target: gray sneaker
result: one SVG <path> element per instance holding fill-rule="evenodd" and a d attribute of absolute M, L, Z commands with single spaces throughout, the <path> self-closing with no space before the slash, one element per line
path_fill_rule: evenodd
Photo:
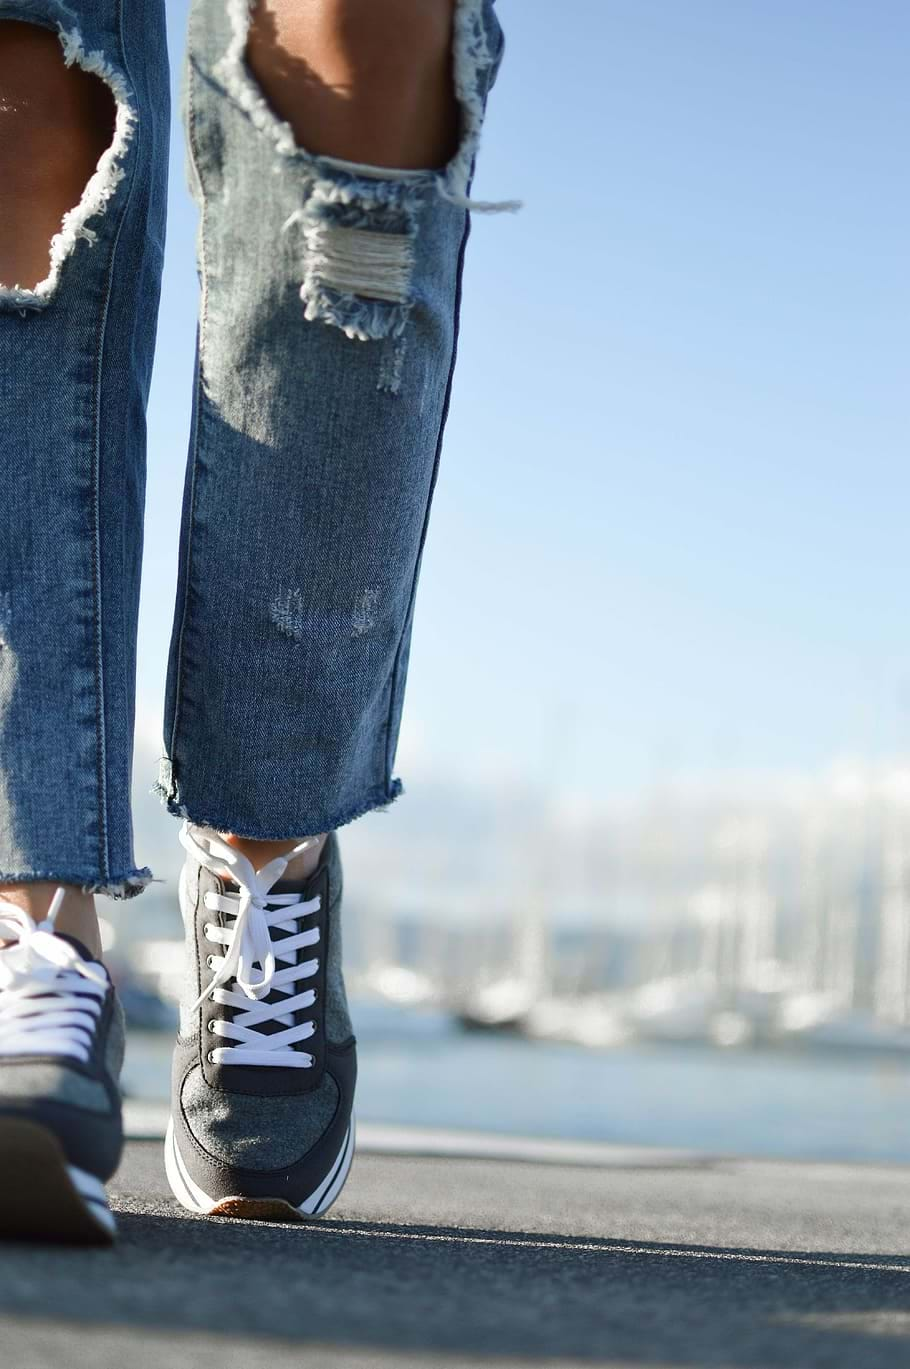
<path fill-rule="evenodd" d="M 353 1096 L 356 1078 L 356 1050 L 342 977 L 340 919 L 342 873 L 337 834 L 329 833 L 317 869 L 304 881 L 279 883 L 289 861 L 278 857 L 259 870 L 211 830 L 185 823 L 180 836 L 188 854 L 180 882 L 180 901 L 186 932 L 188 973 L 174 1058 L 171 1117 L 165 1151 L 168 1180 L 178 1201 L 193 1212 L 285 1221 L 324 1213 L 336 1199 L 347 1177 L 354 1152 Z"/>
<path fill-rule="evenodd" d="M 55 933 L 54 919 L 64 893 L 58 889 L 46 920 L 36 925 L 24 910 L 0 901 L 0 992 L 0 1236 L 87 1243 L 110 1243 L 116 1222 L 109 1208 L 105 1186 L 119 1164 L 123 1143 L 121 1105 L 118 1082 L 123 1059 L 125 1034 L 123 1012 L 105 968 L 76 939 Z"/>

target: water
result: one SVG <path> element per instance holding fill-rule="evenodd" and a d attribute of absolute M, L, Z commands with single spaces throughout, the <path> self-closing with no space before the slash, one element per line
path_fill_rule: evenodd
<path fill-rule="evenodd" d="M 359 1053 L 358 1116 L 365 1121 L 489 1131 L 496 1133 L 691 1149 L 723 1154 L 812 1159 L 910 1162 L 910 1064 L 893 1057 L 860 1057 L 761 1051 L 724 1052 L 709 1048 L 636 1045 L 603 1051 L 505 1036 L 462 1032 L 443 1014 L 405 1010 L 372 1001 L 352 1004 Z M 133 1097 L 166 1099 L 169 1083 L 170 1041 L 166 1035 L 132 1034 L 124 1079 Z"/>

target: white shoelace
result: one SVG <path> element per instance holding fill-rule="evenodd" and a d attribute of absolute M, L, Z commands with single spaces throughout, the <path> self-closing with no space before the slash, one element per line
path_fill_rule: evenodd
<path fill-rule="evenodd" d="M 0 947 L 0 1056 L 68 1056 L 85 1063 L 89 1058 L 102 1005 L 108 989 L 108 979 L 100 966 L 85 961 L 71 944 L 55 935 L 55 919 L 65 892 L 58 887 L 45 920 L 36 924 L 24 909 L 0 900 L 0 940 L 10 944 Z"/>
<path fill-rule="evenodd" d="M 315 1057 L 295 1047 L 313 1035 L 317 1026 L 312 1019 L 295 1025 L 294 1015 L 314 1004 L 317 995 L 313 988 L 297 990 L 298 982 L 318 974 L 319 958 L 297 962 L 297 952 L 320 941 L 319 928 L 297 931 L 298 920 L 321 909 L 320 897 L 304 901 L 298 893 L 271 894 L 272 887 L 281 877 L 291 859 L 314 845 L 317 837 L 306 838 L 283 857 L 277 857 L 256 871 L 249 860 L 212 830 L 185 822 L 180 833 L 181 843 L 198 863 L 217 876 L 227 867 L 239 891 L 220 895 L 208 890 L 204 897 L 204 907 L 233 919 L 229 927 L 205 923 L 205 939 L 223 948 L 223 954 L 208 956 L 208 964 L 215 974 L 193 1006 L 194 1010 L 211 997 L 214 1003 L 234 1009 L 233 1021 L 214 1017 L 206 1024 L 212 1033 L 233 1043 L 209 1051 L 211 1063 L 222 1064 L 310 1068 Z M 260 1030 L 264 1022 L 282 1024 L 287 1030 L 268 1032 Z M 264 1002 L 274 989 L 283 996 L 280 1002 Z M 283 931 L 286 935 L 273 942 L 271 929 Z"/>

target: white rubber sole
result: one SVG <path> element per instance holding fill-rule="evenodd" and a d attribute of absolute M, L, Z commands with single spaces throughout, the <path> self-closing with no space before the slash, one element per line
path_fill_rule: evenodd
<path fill-rule="evenodd" d="M 116 1221 L 109 1207 L 107 1194 L 104 1184 L 95 1176 L 72 1165 L 66 1165 L 69 1179 L 89 1209 L 94 1220 L 99 1223 L 106 1232 L 113 1234 L 116 1229 Z"/>
<path fill-rule="evenodd" d="M 116 1231 L 116 1221 L 109 1207 L 105 1186 L 97 1177 L 67 1162 L 58 1138 L 44 1126 L 29 1119 L 4 1118 L 0 1130 L 0 1236 L 59 1242 L 93 1244 L 110 1243 Z"/>
<path fill-rule="evenodd" d="M 239 1195 L 216 1199 L 209 1196 L 191 1179 L 178 1149 L 172 1119 L 169 1120 L 165 1141 L 165 1165 L 168 1181 L 175 1198 L 184 1208 L 197 1214 L 231 1216 L 248 1219 L 285 1221 L 298 1220 L 321 1215 L 331 1207 L 340 1193 L 349 1174 L 355 1148 L 355 1124 L 353 1115 L 341 1148 L 331 1168 L 319 1186 L 298 1206 L 291 1205 L 286 1199 L 278 1197 L 252 1198 Z"/>

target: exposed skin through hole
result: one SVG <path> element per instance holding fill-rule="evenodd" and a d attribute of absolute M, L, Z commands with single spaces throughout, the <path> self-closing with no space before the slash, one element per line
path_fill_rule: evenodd
<path fill-rule="evenodd" d="M 375 166 L 405 169 L 443 168 L 458 148 L 458 107 L 452 83 L 452 26 L 454 0 L 259 0 L 252 16 L 246 54 L 249 69 L 276 114 L 292 126 L 297 143 L 309 151 Z"/>
<path fill-rule="evenodd" d="M 60 228 L 63 215 L 78 203 L 101 155 L 113 140 L 117 105 L 110 90 L 101 79 L 74 66 L 66 67 L 56 32 L 20 21 L 0 21 L 0 183 L 3 187 L 3 206 L 0 215 L 0 283 L 32 289 L 49 274 L 49 241 Z"/>

